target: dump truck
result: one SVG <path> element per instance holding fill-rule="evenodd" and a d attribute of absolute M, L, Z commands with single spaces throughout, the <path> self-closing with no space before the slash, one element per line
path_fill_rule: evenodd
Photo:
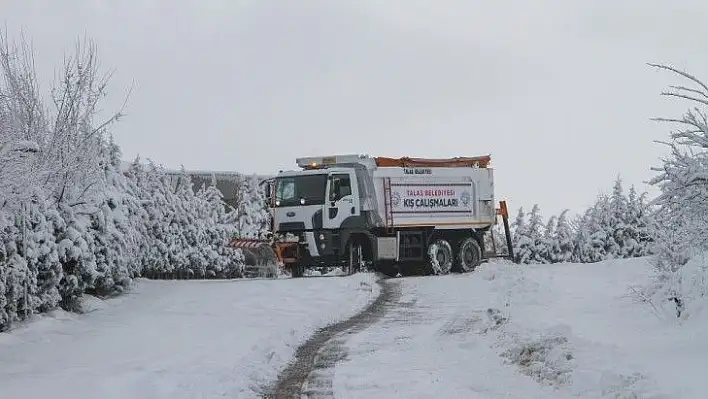
<path fill-rule="evenodd" d="M 267 183 L 272 223 L 272 238 L 268 241 L 237 239 L 230 244 L 234 247 L 254 247 L 270 244 L 284 268 L 290 269 L 293 277 L 302 277 L 306 268 L 341 266 L 347 275 L 364 268 L 376 270 L 388 275 L 432 274 L 439 275 L 470 272 L 482 262 L 495 255 L 484 249 L 484 236 L 497 222 L 497 217 L 502 216 L 509 256 L 513 257 L 506 203 L 501 201 L 498 209 L 495 202 L 493 170 L 490 166 L 490 155 L 441 159 L 376 157 L 353 154 L 296 158 L 300 170 L 282 171 Z"/>

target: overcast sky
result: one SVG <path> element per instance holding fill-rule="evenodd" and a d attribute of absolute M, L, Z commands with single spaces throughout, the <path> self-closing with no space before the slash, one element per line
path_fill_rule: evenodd
<path fill-rule="evenodd" d="M 131 83 L 135 83 L 125 118 L 114 132 L 127 161 L 139 154 L 171 167 L 265 173 L 293 168 L 295 157 L 341 153 L 365 153 L 382 156 L 455 157 L 491 153 L 496 173 L 496 197 L 508 200 L 513 209 L 539 204 L 545 217 L 566 207 L 578 212 L 591 203 L 600 190 L 609 191 L 617 174 L 642 189 L 665 149 L 651 140 L 667 138 L 668 126 L 649 121 L 654 116 L 678 116 L 687 105 L 659 97 L 660 90 L 679 81 L 673 75 L 648 68 L 646 62 L 669 63 L 708 80 L 708 55 L 701 46 L 708 34 L 708 4 L 697 0 L 577 1 L 381 0 L 334 1 L 204 0 L 200 1 L 0 0 L 0 15 L 15 38 L 23 28 L 34 42 L 39 72 L 47 85 L 64 52 L 71 49 L 76 38 L 85 33 L 97 41 L 104 69 L 116 69 L 105 108 L 118 107 Z"/>

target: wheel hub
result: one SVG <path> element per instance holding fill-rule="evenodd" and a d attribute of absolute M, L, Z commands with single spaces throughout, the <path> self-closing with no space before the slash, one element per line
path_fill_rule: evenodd
<path fill-rule="evenodd" d="M 438 250 L 436 257 L 437 262 L 441 264 L 445 262 L 446 261 L 446 257 L 443 251 L 442 250 Z"/>

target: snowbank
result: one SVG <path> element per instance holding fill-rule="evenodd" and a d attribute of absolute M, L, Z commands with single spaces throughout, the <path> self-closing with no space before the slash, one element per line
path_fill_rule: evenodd
<path fill-rule="evenodd" d="M 155 281 L 138 279 L 135 290 L 123 296 L 106 301 L 94 299 L 85 304 L 86 314 L 80 315 L 57 311 L 0 336 L 0 390 L 6 398 L 147 398 L 177 398 L 255 397 L 262 386 L 270 382 L 292 357 L 297 346 L 306 340 L 315 329 L 348 317 L 367 305 L 379 293 L 375 275 L 362 273 L 353 276 L 271 280 Z"/>
<path fill-rule="evenodd" d="M 654 271 L 645 258 L 589 264 L 526 265 L 520 266 L 503 263 L 486 264 L 473 274 L 428 278 L 403 278 L 403 301 L 386 319 L 344 342 L 349 357 L 335 367 L 334 396 L 344 398 L 464 397 L 469 398 L 703 398 L 708 390 L 708 381 L 702 376 L 708 367 L 708 319 L 702 314 L 679 323 L 650 304 L 639 301 L 632 288 L 647 285 Z"/>

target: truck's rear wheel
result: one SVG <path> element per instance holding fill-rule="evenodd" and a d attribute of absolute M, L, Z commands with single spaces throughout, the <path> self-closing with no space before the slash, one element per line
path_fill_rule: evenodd
<path fill-rule="evenodd" d="M 459 272 L 464 273 L 473 271 L 481 262 L 481 249 L 477 240 L 473 237 L 469 237 L 464 240 L 460 244 L 457 256 L 457 268 Z"/>
<path fill-rule="evenodd" d="M 449 242 L 443 239 L 437 239 L 429 245 L 427 250 L 429 267 L 432 274 L 437 275 L 445 275 L 450 273 L 453 265 L 453 252 Z"/>

